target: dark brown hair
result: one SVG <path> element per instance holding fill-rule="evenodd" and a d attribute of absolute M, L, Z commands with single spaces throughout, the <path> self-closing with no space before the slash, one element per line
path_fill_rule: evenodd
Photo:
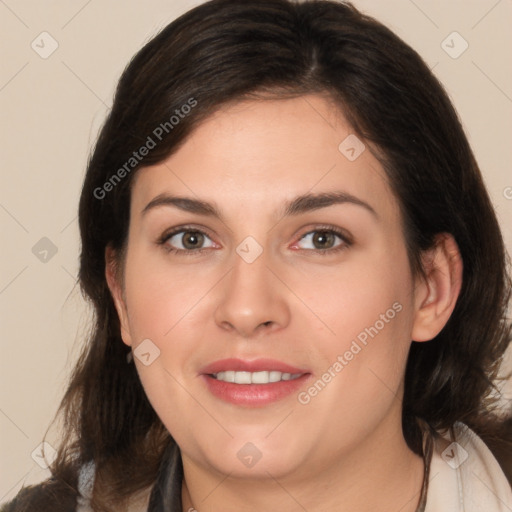
<path fill-rule="evenodd" d="M 405 236 L 412 270 L 421 275 L 421 253 L 434 245 L 437 233 L 452 233 L 459 247 L 464 264 L 462 289 L 453 314 L 442 332 L 429 343 L 412 343 L 406 369 L 403 408 L 403 433 L 411 449 L 421 454 L 420 438 L 414 418 L 421 418 L 435 429 L 447 429 L 459 420 L 477 432 L 501 455 L 512 445 L 510 427 L 491 414 L 493 401 L 490 396 L 502 356 L 509 343 L 510 327 L 505 318 L 510 292 L 506 253 L 497 220 L 478 167 L 456 113 L 443 88 L 419 55 L 386 27 L 346 3 L 331 1 L 244 0 L 212 0 L 192 9 L 166 27 L 136 54 L 119 80 L 113 107 L 102 129 L 89 162 L 79 205 L 79 222 L 82 241 L 79 280 L 85 296 L 95 307 L 95 324 L 60 405 L 66 434 L 52 469 L 54 477 L 38 496 L 37 510 L 74 510 L 64 504 L 76 498 L 76 470 L 83 464 L 94 460 L 97 473 L 92 505 L 96 511 L 112 510 L 134 493 L 154 484 L 163 450 L 173 441 L 148 401 L 134 365 L 125 362 L 130 349 L 121 341 L 118 317 L 105 278 L 105 249 L 109 244 L 121 253 L 126 244 L 129 223 L 130 187 L 137 168 L 161 162 L 177 150 L 200 122 L 230 102 L 254 98 L 288 98 L 310 93 L 323 93 L 338 105 L 359 137 L 370 145 L 381 162 L 401 208 Z M 167 121 L 160 140 L 134 168 L 125 166 L 133 155 Z M 179 122 L 169 121 L 181 111 Z M 182 107 L 196 102 L 191 110 Z M 33 510 L 20 505 L 16 510 Z"/>

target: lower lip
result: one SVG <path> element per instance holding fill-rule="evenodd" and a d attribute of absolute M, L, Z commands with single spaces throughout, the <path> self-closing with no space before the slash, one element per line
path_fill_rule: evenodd
<path fill-rule="evenodd" d="M 217 397 L 227 402 L 237 405 L 241 405 L 255 407 L 260 407 L 280 400 L 299 390 L 312 375 L 308 373 L 292 380 L 282 381 L 266 384 L 236 384 L 218 380 L 208 375 L 201 375 L 211 393 Z"/>

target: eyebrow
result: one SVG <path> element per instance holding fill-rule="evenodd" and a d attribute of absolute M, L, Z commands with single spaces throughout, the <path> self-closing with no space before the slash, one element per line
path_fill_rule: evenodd
<path fill-rule="evenodd" d="M 338 204 L 353 204 L 364 208 L 377 218 L 379 217 L 374 208 L 364 201 L 348 193 L 340 191 L 313 194 L 307 193 L 299 196 L 286 203 L 283 209 L 283 216 L 294 216 L 315 210 Z M 192 198 L 172 195 L 164 193 L 158 195 L 145 206 L 141 213 L 143 217 L 151 210 L 161 206 L 175 207 L 184 211 L 215 218 L 222 220 L 223 216 L 217 207 L 213 204 L 205 201 Z"/>

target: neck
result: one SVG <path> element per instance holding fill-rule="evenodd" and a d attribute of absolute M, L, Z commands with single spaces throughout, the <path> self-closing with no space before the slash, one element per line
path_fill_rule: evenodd
<path fill-rule="evenodd" d="M 214 474 L 183 456 L 184 478 L 182 489 L 183 512 L 208 510 L 212 512 L 234 512 L 240 510 L 256 511 L 277 509 L 283 512 L 295 512 L 302 509 L 311 512 L 335 511 L 340 512 L 371 512 L 377 510 L 381 512 L 415 512 L 418 506 L 424 475 L 423 459 L 409 449 L 402 434 L 401 425 L 394 425 L 394 430 L 386 430 L 386 425 L 382 423 L 376 431 L 368 435 L 360 446 L 338 458 L 333 464 L 323 466 L 320 472 L 317 466 L 313 472 L 305 469 L 299 475 L 296 470 L 288 476 L 278 480 L 271 477 L 265 479 L 251 480 Z"/>

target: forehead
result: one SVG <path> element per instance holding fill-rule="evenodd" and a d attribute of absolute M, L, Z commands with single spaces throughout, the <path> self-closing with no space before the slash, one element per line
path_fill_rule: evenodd
<path fill-rule="evenodd" d="M 132 203 L 139 211 L 154 197 L 164 192 L 191 196 L 216 202 L 224 208 L 229 206 L 272 205 L 277 209 L 284 202 L 300 194 L 340 190 L 376 204 L 376 209 L 393 209 L 396 205 L 384 171 L 365 143 L 357 137 L 339 109 L 327 98 L 317 94 L 290 99 L 243 101 L 223 107 L 200 124 L 177 151 L 161 164 L 138 170 L 132 187 Z"/>

